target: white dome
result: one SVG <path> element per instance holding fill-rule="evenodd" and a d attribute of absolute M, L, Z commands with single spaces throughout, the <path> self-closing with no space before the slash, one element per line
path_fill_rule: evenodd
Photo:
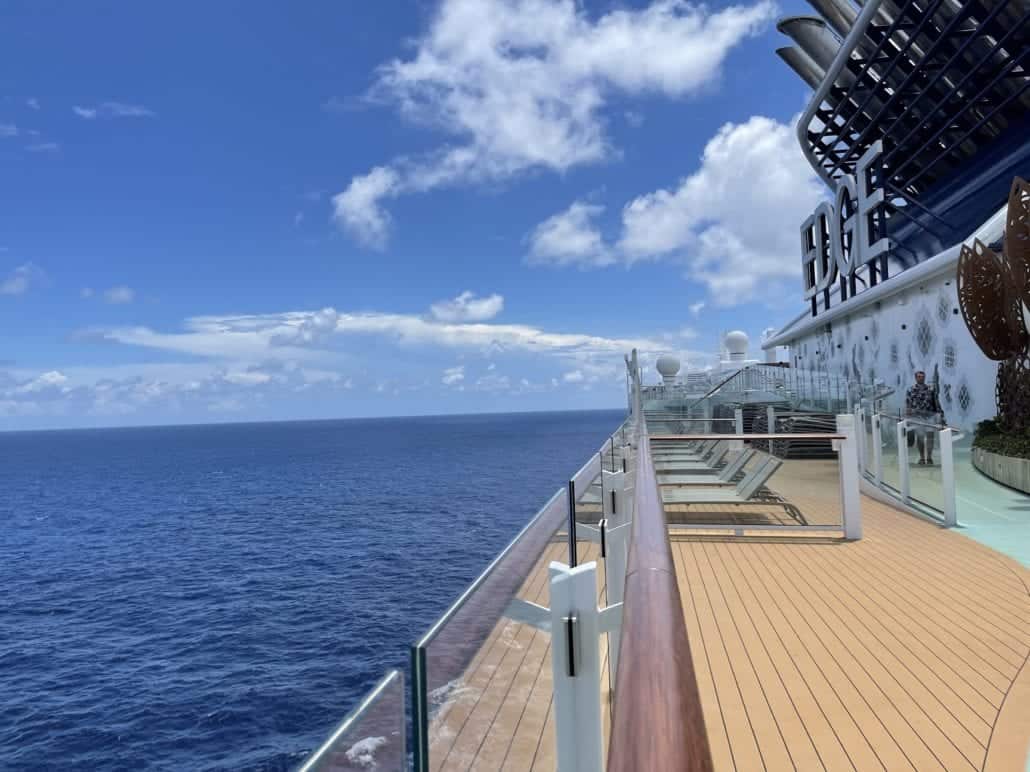
<path fill-rule="evenodd" d="M 748 351 L 749 341 L 748 335 L 744 332 L 738 330 L 727 333 L 724 339 L 724 346 L 728 354 L 732 357 L 734 355 L 743 356 Z"/>
<path fill-rule="evenodd" d="M 656 368 L 659 374 L 665 377 L 671 377 L 676 375 L 680 369 L 680 362 L 676 357 L 668 355 L 661 355 L 656 362 Z"/>

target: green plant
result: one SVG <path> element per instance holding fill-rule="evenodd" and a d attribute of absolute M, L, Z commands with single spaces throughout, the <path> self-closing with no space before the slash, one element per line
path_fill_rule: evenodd
<path fill-rule="evenodd" d="M 973 447 L 979 448 L 985 451 L 1005 456 L 1030 459 L 1030 431 L 1003 432 L 996 418 L 980 422 L 975 429 Z"/>

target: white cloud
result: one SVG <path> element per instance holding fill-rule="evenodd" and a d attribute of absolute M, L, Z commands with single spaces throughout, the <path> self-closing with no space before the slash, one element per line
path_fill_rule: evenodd
<path fill-rule="evenodd" d="M 563 381 L 567 383 L 579 383 L 584 381 L 585 377 L 582 371 L 577 369 L 572 371 L 566 372 L 563 376 Z"/>
<path fill-rule="evenodd" d="M 39 100 L 36 98 L 29 98 L 25 101 L 28 107 L 34 110 L 39 110 L 41 106 Z"/>
<path fill-rule="evenodd" d="M 705 301 L 698 301 L 693 303 L 688 306 L 690 313 L 695 317 L 699 315 L 706 305 Z"/>
<path fill-rule="evenodd" d="M 432 304 L 430 310 L 432 317 L 438 321 L 447 322 L 473 322 L 486 321 L 495 317 L 503 310 L 504 302 L 503 296 L 495 293 L 485 297 L 477 297 L 470 291 L 464 291 L 453 299 Z"/>
<path fill-rule="evenodd" d="M 445 369 L 443 372 L 442 383 L 449 386 L 458 384 L 464 380 L 465 376 L 465 369 L 464 365 L 458 365 Z"/>
<path fill-rule="evenodd" d="M 798 259 L 797 228 L 784 226 L 800 223 L 824 195 L 824 190 L 798 149 L 792 127 L 758 115 L 742 124 L 725 124 L 705 148 L 699 169 L 681 181 L 675 190 L 660 190 L 634 199 L 623 210 L 623 234 L 618 248 L 631 258 L 679 253 L 685 259 L 687 276 L 706 284 L 715 303 L 725 305 L 748 301 L 769 288 L 768 281 L 789 280 L 797 275 Z"/>
<path fill-rule="evenodd" d="M 24 148 L 30 152 L 47 153 L 53 153 L 59 151 L 60 147 L 59 143 L 51 141 L 47 141 L 45 142 L 39 142 L 31 143 Z"/>
<path fill-rule="evenodd" d="M 46 372 L 31 380 L 16 387 L 12 392 L 16 394 L 37 394 L 48 391 L 62 391 L 68 380 L 67 376 L 59 371 L 54 370 Z"/>
<path fill-rule="evenodd" d="M 186 320 L 183 332 L 162 332 L 139 326 L 88 330 L 80 333 L 80 337 L 216 359 L 259 361 L 268 358 L 313 362 L 339 356 L 330 346 L 333 338 L 356 336 L 382 338 L 397 345 L 474 350 L 490 355 L 509 351 L 556 357 L 582 368 L 598 360 L 618 371 L 623 353 L 637 347 L 644 354 L 670 350 L 666 342 L 644 338 L 611 338 L 579 333 L 551 332 L 529 325 L 476 322 L 446 322 L 421 316 L 370 311 L 362 312 L 340 312 L 333 309 L 318 311 L 296 311 L 277 314 L 193 317 Z"/>
<path fill-rule="evenodd" d="M 120 285 L 107 289 L 104 293 L 104 301 L 110 304 L 127 304 L 132 302 L 135 298 L 135 292 L 131 287 Z"/>
<path fill-rule="evenodd" d="M 15 124 L 11 123 L 0 123 L 0 138 L 8 138 L 18 136 L 19 130 Z"/>
<path fill-rule="evenodd" d="M 388 234 L 390 218 L 379 202 L 382 198 L 392 194 L 397 188 L 399 183 L 399 173 L 388 167 L 376 167 L 366 175 L 353 178 L 345 192 L 333 196 L 334 218 L 338 225 L 351 232 L 359 241 L 368 246 L 378 248 L 385 246 Z"/>
<path fill-rule="evenodd" d="M 675 188 L 658 190 L 635 198 L 623 208 L 621 237 L 602 254 L 615 254 L 619 262 L 629 265 L 641 260 L 672 259 L 684 266 L 686 278 L 705 284 L 715 305 L 732 305 L 748 301 L 796 278 L 799 258 L 796 227 L 824 196 L 824 189 L 801 154 L 791 126 L 759 115 L 741 124 L 726 123 L 706 145 L 698 169 L 681 180 Z M 695 315 L 705 307 L 703 303 L 690 306 Z M 585 258 L 579 265 L 604 264 Z"/>
<path fill-rule="evenodd" d="M 94 106 L 86 107 L 77 105 L 72 107 L 72 111 L 81 118 L 88 120 L 94 120 L 98 118 L 116 118 L 127 117 L 132 118 L 155 117 L 155 113 L 146 107 L 114 101 L 107 101 Z"/>
<path fill-rule="evenodd" d="M 594 221 L 604 210 L 604 206 L 575 202 L 568 209 L 549 218 L 538 225 L 530 235 L 530 253 L 527 261 L 534 264 L 575 265 L 586 267 L 600 267 L 614 263 L 617 259 L 607 247 Z"/>
<path fill-rule="evenodd" d="M 283 333 L 273 336 L 272 342 L 278 345 L 307 345 L 323 343 L 336 331 L 339 315 L 334 308 L 325 308 L 310 314 L 298 324 Z"/>
<path fill-rule="evenodd" d="M 42 281 L 45 277 L 44 272 L 31 262 L 27 262 L 16 268 L 4 279 L 0 283 L 0 295 L 20 295 L 25 293 L 34 285 Z"/>
<path fill-rule="evenodd" d="M 387 236 L 390 221 L 381 201 L 404 193 L 422 192 L 445 185 L 500 180 L 534 169 L 558 171 L 611 158 L 616 153 L 605 133 L 603 111 L 613 93 L 678 97 L 697 92 L 717 79 L 728 51 L 771 20 L 775 7 L 766 0 L 715 11 L 679 0 L 656 0 L 640 10 L 616 9 L 593 19 L 579 4 L 565 0 L 444 0 L 411 59 L 395 59 L 381 67 L 372 98 L 396 106 L 408 120 L 440 130 L 457 140 L 421 156 L 400 158 L 353 178 L 348 188 L 334 199 L 337 222 L 365 243 L 381 247 Z"/>

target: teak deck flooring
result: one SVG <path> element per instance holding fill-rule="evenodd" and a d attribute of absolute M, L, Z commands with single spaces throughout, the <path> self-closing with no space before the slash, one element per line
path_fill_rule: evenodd
<path fill-rule="evenodd" d="M 855 542 L 718 540 L 673 532 L 673 547 L 688 634 L 716 770 L 1023 770 L 1030 736 L 1030 572 L 1011 560 L 967 538 L 863 496 L 864 539 Z M 549 634 L 503 619 L 467 670 L 460 697 L 434 717 L 430 764 L 434 770 L 554 770 L 555 760 Z M 565 561 L 565 544 L 550 544 L 519 596 L 547 605 L 546 572 L 550 560 Z M 581 562 L 598 558 L 598 545 L 580 543 Z M 602 679 L 605 733 L 610 719 L 607 674 Z M 817 481 L 814 467 L 800 467 L 807 487 Z"/>

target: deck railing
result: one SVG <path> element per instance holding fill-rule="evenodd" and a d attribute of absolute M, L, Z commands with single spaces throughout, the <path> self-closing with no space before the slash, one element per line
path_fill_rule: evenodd
<path fill-rule="evenodd" d="M 954 445 L 966 435 L 956 428 L 874 409 L 867 400 L 855 408 L 856 423 L 862 448 L 859 455 L 864 477 L 887 494 L 952 527 L 957 525 L 957 483 L 955 471 Z M 924 445 L 922 454 L 935 456 L 939 463 L 918 464 L 920 445 Z"/>
<path fill-rule="evenodd" d="M 713 769 L 686 628 L 667 527 L 642 415 L 638 429 L 634 510 L 623 599 L 623 620 L 608 759 L 608 772 L 633 772 L 640 770 L 683 772 Z"/>

